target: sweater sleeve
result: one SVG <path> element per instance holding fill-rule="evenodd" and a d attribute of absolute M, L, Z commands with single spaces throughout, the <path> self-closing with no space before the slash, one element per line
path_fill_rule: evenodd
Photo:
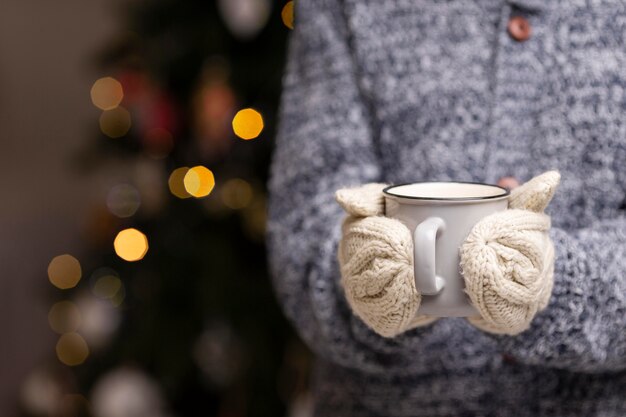
<path fill-rule="evenodd" d="M 377 335 L 352 313 L 347 304 L 340 283 L 337 249 L 344 212 L 333 198 L 336 189 L 382 180 L 373 141 L 372 120 L 357 82 L 345 24 L 340 7 L 335 0 L 296 1 L 296 23 L 288 45 L 288 58 L 279 113 L 279 125 L 270 174 L 269 191 L 268 247 L 270 270 L 275 291 L 285 313 L 301 336 L 316 353 L 344 366 L 374 371 L 388 370 L 390 366 L 402 366 L 402 355 L 416 336 L 427 330 L 415 329 L 393 339 L 385 339 Z"/>
<path fill-rule="evenodd" d="M 554 285 L 551 299 L 547 308 L 536 316 L 530 329 L 514 337 L 499 336 L 504 350 L 524 363 L 549 366 L 577 372 L 608 372 L 626 370 L 626 218 L 602 220 L 589 227 L 570 232 L 557 228 L 552 229 L 551 234 L 556 250 Z"/>

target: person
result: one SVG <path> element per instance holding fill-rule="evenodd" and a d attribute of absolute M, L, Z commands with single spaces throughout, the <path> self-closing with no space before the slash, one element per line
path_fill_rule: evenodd
<path fill-rule="evenodd" d="M 268 251 L 274 287 L 286 315 L 316 356 L 312 387 L 315 416 L 626 416 L 626 58 L 626 7 L 622 1 L 508 0 L 390 1 L 368 0 L 308 0 L 296 2 L 295 28 L 290 37 L 279 124 L 269 183 Z M 388 241 L 393 226 L 373 230 L 372 220 L 385 218 L 380 209 L 380 185 L 436 180 L 525 183 L 511 192 L 523 201 L 544 195 L 534 211 L 528 203 L 506 210 L 509 219 L 500 223 L 506 236 L 520 232 L 517 243 L 506 246 L 510 259 L 485 244 L 471 250 L 487 250 L 486 266 L 474 275 L 481 280 L 483 271 L 496 271 L 523 290 L 541 281 L 533 301 L 507 300 L 528 313 L 518 328 L 506 328 L 506 313 L 498 320 L 487 307 L 478 318 L 397 319 L 397 303 L 366 311 L 360 308 L 373 298 L 399 299 L 413 315 L 420 296 L 401 273 L 378 275 L 376 267 L 385 261 L 380 250 L 364 250 Z M 531 232 L 514 227 L 523 214 L 543 223 Z M 493 289 L 486 284 L 473 295 L 491 297 Z M 358 255 L 364 262 L 355 270 L 349 261 Z M 523 264 L 536 275 L 532 279 L 518 268 Z"/>

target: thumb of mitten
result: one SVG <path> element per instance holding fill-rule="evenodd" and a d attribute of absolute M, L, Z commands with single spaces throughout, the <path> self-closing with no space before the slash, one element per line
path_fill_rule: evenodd
<path fill-rule="evenodd" d="M 386 186 L 386 184 L 376 183 L 370 183 L 357 187 L 340 189 L 335 194 L 336 200 L 345 211 L 350 215 L 360 217 L 385 215 L 385 201 L 382 191 Z"/>
<path fill-rule="evenodd" d="M 552 199 L 560 181 L 560 174 L 556 171 L 548 171 L 531 179 L 519 187 L 512 190 L 509 199 L 509 208 L 527 210 L 539 213 L 543 212 Z"/>
<path fill-rule="evenodd" d="M 421 298 L 415 287 L 413 268 L 413 247 L 410 230 L 398 220 L 379 216 L 361 218 L 348 217 L 345 221 L 343 227 L 344 236 L 340 244 L 338 255 L 341 267 L 342 283 L 348 303 L 356 314 L 371 328 L 381 336 L 392 337 L 418 324 L 415 320 Z"/>

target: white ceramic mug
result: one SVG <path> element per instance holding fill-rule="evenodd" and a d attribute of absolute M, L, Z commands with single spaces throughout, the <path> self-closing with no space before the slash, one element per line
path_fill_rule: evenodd
<path fill-rule="evenodd" d="M 416 289 L 423 295 L 418 314 L 442 317 L 465 317 L 478 315 L 464 291 L 464 281 L 460 269 L 459 249 L 475 224 L 483 218 L 495 212 L 507 209 L 509 192 L 504 188 L 495 185 L 460 182 L 426 182 L 391 186 L 384 189 L 387 216 L 398 219 L 407 226 L 413 235 Z"/>

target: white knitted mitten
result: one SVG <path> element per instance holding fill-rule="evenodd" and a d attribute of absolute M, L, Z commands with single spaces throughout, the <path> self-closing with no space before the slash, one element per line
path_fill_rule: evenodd
<path fill-rule="evenodd" d="M 536 177 L 511 192 L 509 203 L 509 209 L 486 217 L 476 224 L 460 249 L 461 266 L 466 286 L 466 291 L 474 305 L 480 313 L 480 317 L 467 318 L 471 323 L 482 330 L 492 333 L 515 335 L 527 329 L 536 313 L 547 306 L 552 290 L 554 266 L 554 246 L 548 234 L 550 227 L 550 217 L 543 213 L 552 198 L 560 181 L 560 174 L 555 171 L 550 171 Z"/>
<path fill-rule="evenodd" d="M 413 260 L 413 244 L 411 234 L 408 228 L 398 220 L 384 217 L 385 205 L 382 190 L 386 184 L 371 183 L 356 188 L 342 189 L 336 192 L 336 199 L 348 214 L 343 223 L 342 228 L 343 235 L 338 247 L 338 257 L 342 277 L 341 281 L 348 303 L 358 317 L 377 333 L 385 337 L 393 337 L 412 328 L 432 323 L 437 318 L 415 315 L 422 299 L 415 286 Z"/>

